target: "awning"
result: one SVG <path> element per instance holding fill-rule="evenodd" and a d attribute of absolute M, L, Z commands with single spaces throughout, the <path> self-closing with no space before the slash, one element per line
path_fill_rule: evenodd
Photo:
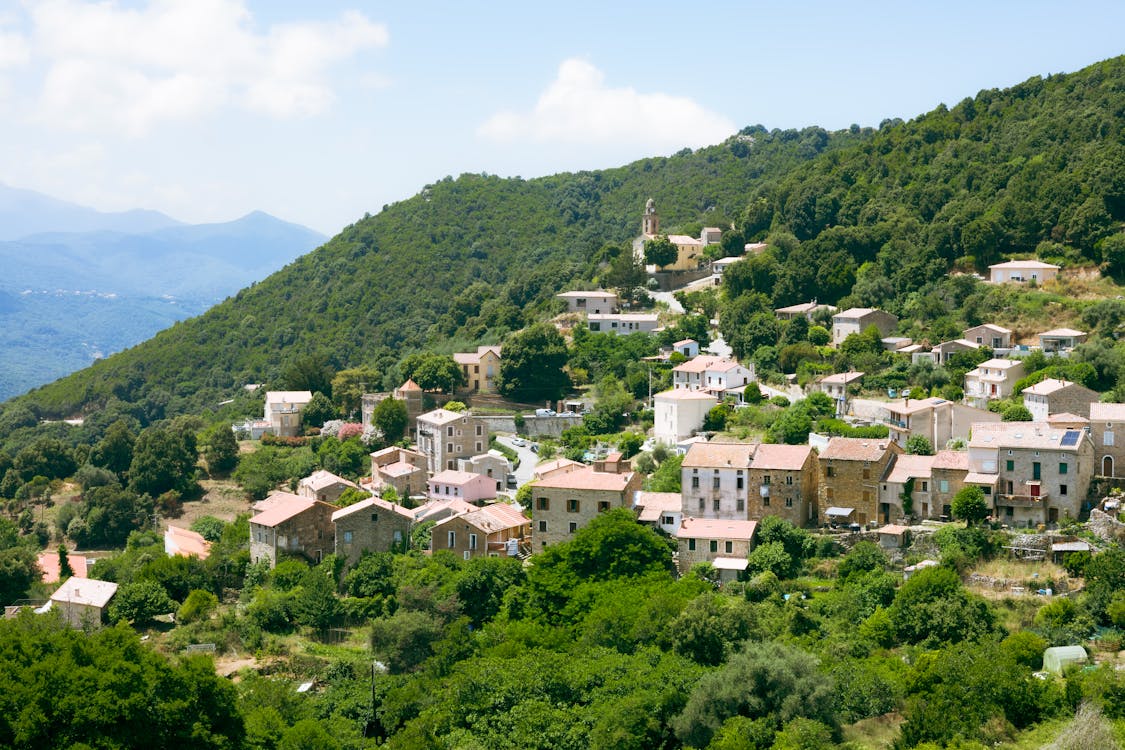
<path fill-rule="evenodd" d="M 748 560 L 744 558 L 735 558 L 717 557 L 711 563 L 713 568 L 721 570 L 731 570 L 744 571 L 748 566 Z"/>
<path fill-rule="evenodd" d="M 967 472 L 964 482 L 970 484 L 997 486 L 999 479 L 998 474 L 988 474 L 976 472 Z"/>
<path fill-rule="evenodd" d="M 835 507 L 828 507 L 824 514 L 829 517 L 837 517 L 846 518 L 850 516 L 855 512 L 855 508 Z"/>

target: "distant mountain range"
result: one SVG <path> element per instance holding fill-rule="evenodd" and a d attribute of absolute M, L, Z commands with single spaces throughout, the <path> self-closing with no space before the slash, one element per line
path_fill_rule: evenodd
<path fill-rule="evenodd" d="M 321 244 L 327 238 L 312 230 L 257 211 L 227 223 L 188 225 L 155 211 L 139 210 L 108 214 L 36 193 L 0 185 L 0 358 L 0 401 L 89 365 L 93 361 L 140 342 L 177 321 L 196 315 L 240 289 L 263 278 Z"/>

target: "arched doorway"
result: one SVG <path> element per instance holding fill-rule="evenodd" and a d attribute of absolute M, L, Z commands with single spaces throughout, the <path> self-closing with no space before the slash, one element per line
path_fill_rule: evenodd
<path fill-rule="evenodd" d="M 1107 455 L 1103 457 L 1102 468 L 1102 475 L 1108 477 L 1114 477 L 1114 461 L 1113 456 Z"/>

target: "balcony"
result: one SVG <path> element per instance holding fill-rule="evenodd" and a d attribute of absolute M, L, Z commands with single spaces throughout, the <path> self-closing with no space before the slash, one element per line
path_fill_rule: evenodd
<path fill-rule="evenodd" d="M 1017 494 L 1000 494 L 996 496 L 996 506 L 1005 506 L 1031 508 L 1042 508 L 1046 503 L 1049 497 L 1045 492 L 1039 495 Z"/>

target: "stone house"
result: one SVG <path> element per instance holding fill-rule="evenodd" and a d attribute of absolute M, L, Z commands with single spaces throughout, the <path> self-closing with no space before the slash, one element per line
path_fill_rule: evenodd
<path fill-rule="evenodd" d="M 284 437 L 291 437 L 299 435 L 301 430 L 301 414 L 312 398 L 313 394 L 309 391 L 271 391 L 266 393 L 263 420 L 269 424 L 268 430 L 274 435 Z"/>
<path fill-rule="evenodd" d="M 900 454 L 894 457 L 888 471 L 881 481 L 879 495 L 880 507 L 889 507 L 889 518 L 896 520 L 907 517 L 903 497 L 908 484 L 913 480 L 913 487 L 910 495 L 911 501 L 910 515 L 917 515 L 925 517 L 923 509 L 927 512 L 933 507 L 932 487 L 933 483 L 933 465 L 936 459 L 935 455 L 922 455 Z"/>
<path fill-rule="evenodd" d="M 343 493 L 350 488 L 359 489 L 357 484 L 325 470 L 319 470 L 301 479 L 298 484 L 297 495 L 315 499 L 329 503 L 335 503 Z"/>
<path fill-rule="evenodd" d="M 250 533 L 250 555 L 252 563 L 267 560 L 271 569 L 275 566 L 281 554 L 301 556 L 314 563 L 319 563 L 325 554 L 330 554 L 334 547 L 334 529 L 332 523 L 332 514 L 339 508 L 315 499 L 290 495 L 286 493 L 276 493 L 276 500 L 265 509 L 249 519 Z"/>
<path fill-rule="evenodd" d="M 428 463 L 427 456 L 419 452 L 397 446 L 393 446 L 370 454 L 372 465 L 372 474 L 369 489 L 378 490 L 385 486 L 393 487 L 400 497 L 425 495 L 428 475 L 426 468 Z"/>
<path fill-rule="evenodd" d="M 951 506 L 953 497 L 963 488 L 969 468 L 968 451 L 941 450 L 936 453 L 931 468 L 931 496 L 929 506 L 924 500 L 920 507 L 916 505 L 916 511 L 922 518 L 952 518 Z"/>
<path fill-rule="evenodd" d="M 1003 327 L 992 324 L 983 324 L 963 330 L 963 339 L 983 346 L 987 346 L 995 351 L 999 349 L 1010 349 L 1012 345 L 1012 331 Z"/>
<path fill-rule="evenodd" d="M 433 475 L 428 482 L 428 496 L 433 499 L 438 499 L 452 497 L 461 499 L 469 503 L 477 503 L 487 500 L 494 499 L 497 495 L 496 481 L 492 478 L 484 475 L 456 470 L 445 470 Z"/>
<path fill-rule="evenodd" d="M 1100 400 L 1100 393 L 1070 381 L 1048 378 L 1026 388 L 1022 392 L 1024 406 L 1031 412 L 1033 421 L 1046 422 L 1050 416 L 1065 413 L 1085 417 L 1089 417 L 1091 404 Z"/>
<path fill-rule="evenodd" d="M 659 529 L 674 537 L 682 519 L 682 498 L 680 493 L 639 491 L 635 495 L 633 508 L 638 513 L 638 522 Z"/>
<path fill-rule="evenodd" d="M 59 612 L 62 619 L 69 627 L 87 631 L 100 628 L 104 622 L 109 602 L 117 592 L 118 584 L 112 582 L 71 576 L 50 597 L 51 609 Z"/>
<path fill-rule="evenodd" d="M 501 362 L 501 346 L 479 346 L 476 352 L 462 353 L 453 353 L 453 359 L 461 368 L 464 381 L 464 387 L 468 392 L 483 393 L 494 393 Z"/>
<path fill-rule="evenodd" d="M 1068 517 L 1077 518 L 1088 509 L 1087 495 L 1095 470 L 1094 445 L 1090 435 L 1085 430 L 1061 430 L 1042 422 L 1009 422 L 975 425 L 969 445 L 969 470 L 965 482 L 982 487 L 997 519 L 1013 527 L 1034 527 L 1040 524 L 1054 524 Z"/>
<path fill-rule="evenodd" d="M 414 521 L 414 513 L 405 507 L 375 497 L 371 497 L 332 513 L 331 520 L 334 526 L 334 550 L 336 555 L 345 561 L 346 568 L 354 566 L 365 552 L 380 552 L 403 551 L 408 548 Z"/>
<path fill-rule="evenodd" d="M 681 482 L 682 508 L 684 517 L 705 518 L 729 520 L 748 520 L 747 504 L 749 471 L 756 445 L 743 443 L 699 442 L 690 446 L 681 463 Z"/>
<path fill-rule="evenodd" d="M 687 573 L 696 563 L 710 563 L 721 571 L 726 581 L 734 578 L 747 567 L 747 558 L 754 545 L 757 522 L 746 520 L 726 520 L 685 517 L 676 533 L 678 553 L 677 565 L 681 574 Z"/>
<path fill-rule="evenodd" d="M 577 531 L 600 513 L 619 507 L 632 508 L 635 492 L 641 488 L 644 476 L 631 470 L 630 464 L 614 453 L 588 467 L 565 473 L 554 473 L 532 483 L 535 550 L 540 550 L 551 544 L 570 540 Z"/>
<path fill-rule="evenodd" d="M 1125 404 L 1117 403 L 1091 403 L 1089 409 L 1089 421 L 1098 464 L 1096 472 L 1099 476 L 1112 477 L 1125 477 Z"/>
<path fill-rule="evenodd" d="M 1013 392 L 1016 381 L 1025 376 L 1024 364 L 1020 361 L 1009 359 L 991 359 L 979 365 L 965 374 L 964 385 L 964 395 L 966 403 L 981 409 L 986 409 L 989 401 L 1008 398 Z"/>
<path fill-rule="evenodd" d="M 432 551 L 447 550 L 466 560 L 476 557 L 516 557 L 531 552 L 531 520 L 516 508 L 506 503 L 493 503 L 464 514 L 452 516 L 440 521 L 432 528 L 431 547 Z"/>
<path fill-rule="evenodd" d="M 901 454 L 904 450 L 888 439 L 879 439 L 832 437 L 818 458 L 819 472 L 819 508 L 822 523 L 857 523 L 861 525 L 890 523 L 891 507 L 879 504 L 879 486 L 895 455 Z"/>
<path fill-rule="evenodd" d="M 427 470 L 432 474 L 449 469 L 455 469 L 458 459 L 471 457 L 487 451 L 488 439 L 488 430 L 484 421 L 467 412 L 452 412 L 445 409 L 437 409 L 417 417 L 417 443 L 419 452 L 427 456 Z"/>
<path fill-rule="evenodd" d="M 703 427 L 707 414 L 720 401 L 716 396 L 708 392 L 692 390 L 668 390 L 653 396 L 654 416 L 654 438 L 657 442 L 669 445 L 674 444 L 691 436 Z"/>
<path fill-rule="evenodd" d="M 1060 269 L 1059 266 L 1035 260 L 1014 260 L 989 266 L 990 276 L 989 282 L 994 284 L 1011 282 L 1024 283 L 1031 281 L 1042 283 L 1056 278 Z"/>
<path fill-rule="evenodd" d="M 592 291 L 571 291 L 555 295 L 567 302 L 567 312 L 586 315 L 591 314 L 606 314 L 614 312 L 618 309 L 618 297 L 616 293 L 602 290 Z"/>
<path fill-rule="evenodd" d="M 768 515 L 779 516 L 799 527 L 817 524 L 818 476 L 818 464 L 816 452 L 809 445 L 760 444 L 755 451 L 749 468 L 748 518 L 758 520 Z"/>
<path fill-rule="evenodd" d="M 875 308 L 851 308 L 833 315 L 832 322 L 832 344 L 838 347 L 849 335 L 861 333 L 871 326 L 875 326 L 883 337 L 889 336 L 898 325 L 898 317 L 892 314 Z"/>
<path fill-rule="evenodd" d="M 511 464 L 507 458 L 497 451 L 489 450 L 488 452 L 466 459 L 459 459 L 458 464 L 458 470 L 488 477 L 494 481 L 496 492 L 504 490 L 506 486 L 508 477 L 512 472 Z"/>

